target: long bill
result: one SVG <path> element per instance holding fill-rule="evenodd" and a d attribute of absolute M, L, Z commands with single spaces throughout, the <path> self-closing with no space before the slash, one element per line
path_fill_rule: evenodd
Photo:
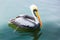
<path fill-rule="evenodd" d="M 42 22 L 40 17 L 37 11 L 36 14 L 36 15 L 40 24 L 40 27 L 42 27 Z"/>

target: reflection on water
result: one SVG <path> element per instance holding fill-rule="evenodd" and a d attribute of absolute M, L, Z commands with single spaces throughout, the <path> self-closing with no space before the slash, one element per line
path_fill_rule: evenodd
<path fill-rule="evenodd" d="M 38 40 L 40 37 L 42 33 L 36 32 L 33 34 L 34 39 L 33 37 L 33 40 Z M 39 34 L 38 35 L 38 33 L 39 33 Z"/>
<path fill-rule="evenodd" d="M 18 31 L 19 33 L 23 33 L 18 35 L 22 36 L 30 36 L 34 38 L 31 40 L 38 40 L 42 34 L 43 33 L 39 31 L 41 31 L 40 28 L 36 29 L 35 31 L 31 32 L 24 32 L 20 31 L 22 32 Z"/>
<path fill-rule="evenodd" d="M 27 28 L 29 29 L 18 27 L 14 24 L 13 23 L 9 23 L 8 26 L 12 28 L 12 30 L 13 28 L 15 33 L 17 31 L 19 33 L 23 33 L 18 35 L 25 36 L 32 36 L 33 38 L 33 40 L 38 40 L 41 35 L 42 34 L 41 29 L 42 28 L 38 27 L 35 29 L 31 29 Z"/>
<path fill-rule="evenodd" d="M 11 27 L 11 28 L 15 29 L 14 32 L 17 32 L 22 34 L 19 34 L 20 36 L 30 36 L 33 37 L 33 40 L 38 40 L 40 37 L 42 33 L 40 27 L 36 28 L 34 31 L 33 29 L 24 29 L 24 28 L 17 28 L 17 26 L 13 24 L 11 24 L 12 23 L 8 24 L 10 28 Z M 17 28 L 17 29 L 16 29 Z"/>

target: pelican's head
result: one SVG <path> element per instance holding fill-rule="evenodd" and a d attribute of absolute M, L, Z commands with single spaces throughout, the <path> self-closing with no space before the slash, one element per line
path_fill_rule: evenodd
<path fill-rule="evenodd" d="M 38 7 L 35 5 L 31 5 L 30 8 L 33 15 L 34 16 L 37 18 L 40 23 L 40 26 L 42 26 L 42 21 L 41 23 L 40 17 L 38 11 Z"/>
<path fill-rule="evenodd" d="M 38 10 L 38 9 L 36 5 L 31 5 L 30 8 L 33 15 L 37 17 L 36 13 L 37 15 L 38 13 L 37 14 Z"/>

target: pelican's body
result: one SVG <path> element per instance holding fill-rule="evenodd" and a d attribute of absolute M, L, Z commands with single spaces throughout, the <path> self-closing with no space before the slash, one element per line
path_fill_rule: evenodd
<path fill-rule="evenodd" d="M 30 9 L 31 9 L 33 16 L 29 16 L 29 15 L 19 15 L 19 16 L 17 16 L 15 19 L 11 19 L 9 22 L 15 24 L 17 27 L 21 27 L 21 28 L 36 29 L 36 28 L 39 28 L 41 25 L 40 17 L 38 16 L 38 13 L 36 13 L 38 10 L 37 10 L 37 7 L 35 5 L 30 6 Z M 35 7 L 35 8 L 34 7 Z M 36 13 L 36 14 L 35 14 Z"/>
<path fill-rule="evenodd" d="M 14 19 L 10 20 L 10 22 L 18 26 L 18 27 L 25 28 L 34 28 L 34 29 L 39 27 L 40 26 L 39 21 L 37 24 L 35 21 L 34 17 L 32 17 L 28 15 L 21 15 L 23 16 L 18 16 Z"/>

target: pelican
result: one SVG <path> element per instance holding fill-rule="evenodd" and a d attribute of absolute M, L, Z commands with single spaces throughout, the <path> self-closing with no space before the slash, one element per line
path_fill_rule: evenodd
<path fill-rule="evenodd" d="M 27 14 L 19 15 L 14 19 L 9 20 L 9 23 L 13 23 L 13 24 L 17 25 L 18 28 L 21 28 L 19 27 L 23 28 L 32 29 L 41 28 L 42 24 L 41 19 L 39 15 L 38 8 L 36 5 L 32 5 L 29 7 L 32 13 L 32 16 L 26 15 Z"/>

